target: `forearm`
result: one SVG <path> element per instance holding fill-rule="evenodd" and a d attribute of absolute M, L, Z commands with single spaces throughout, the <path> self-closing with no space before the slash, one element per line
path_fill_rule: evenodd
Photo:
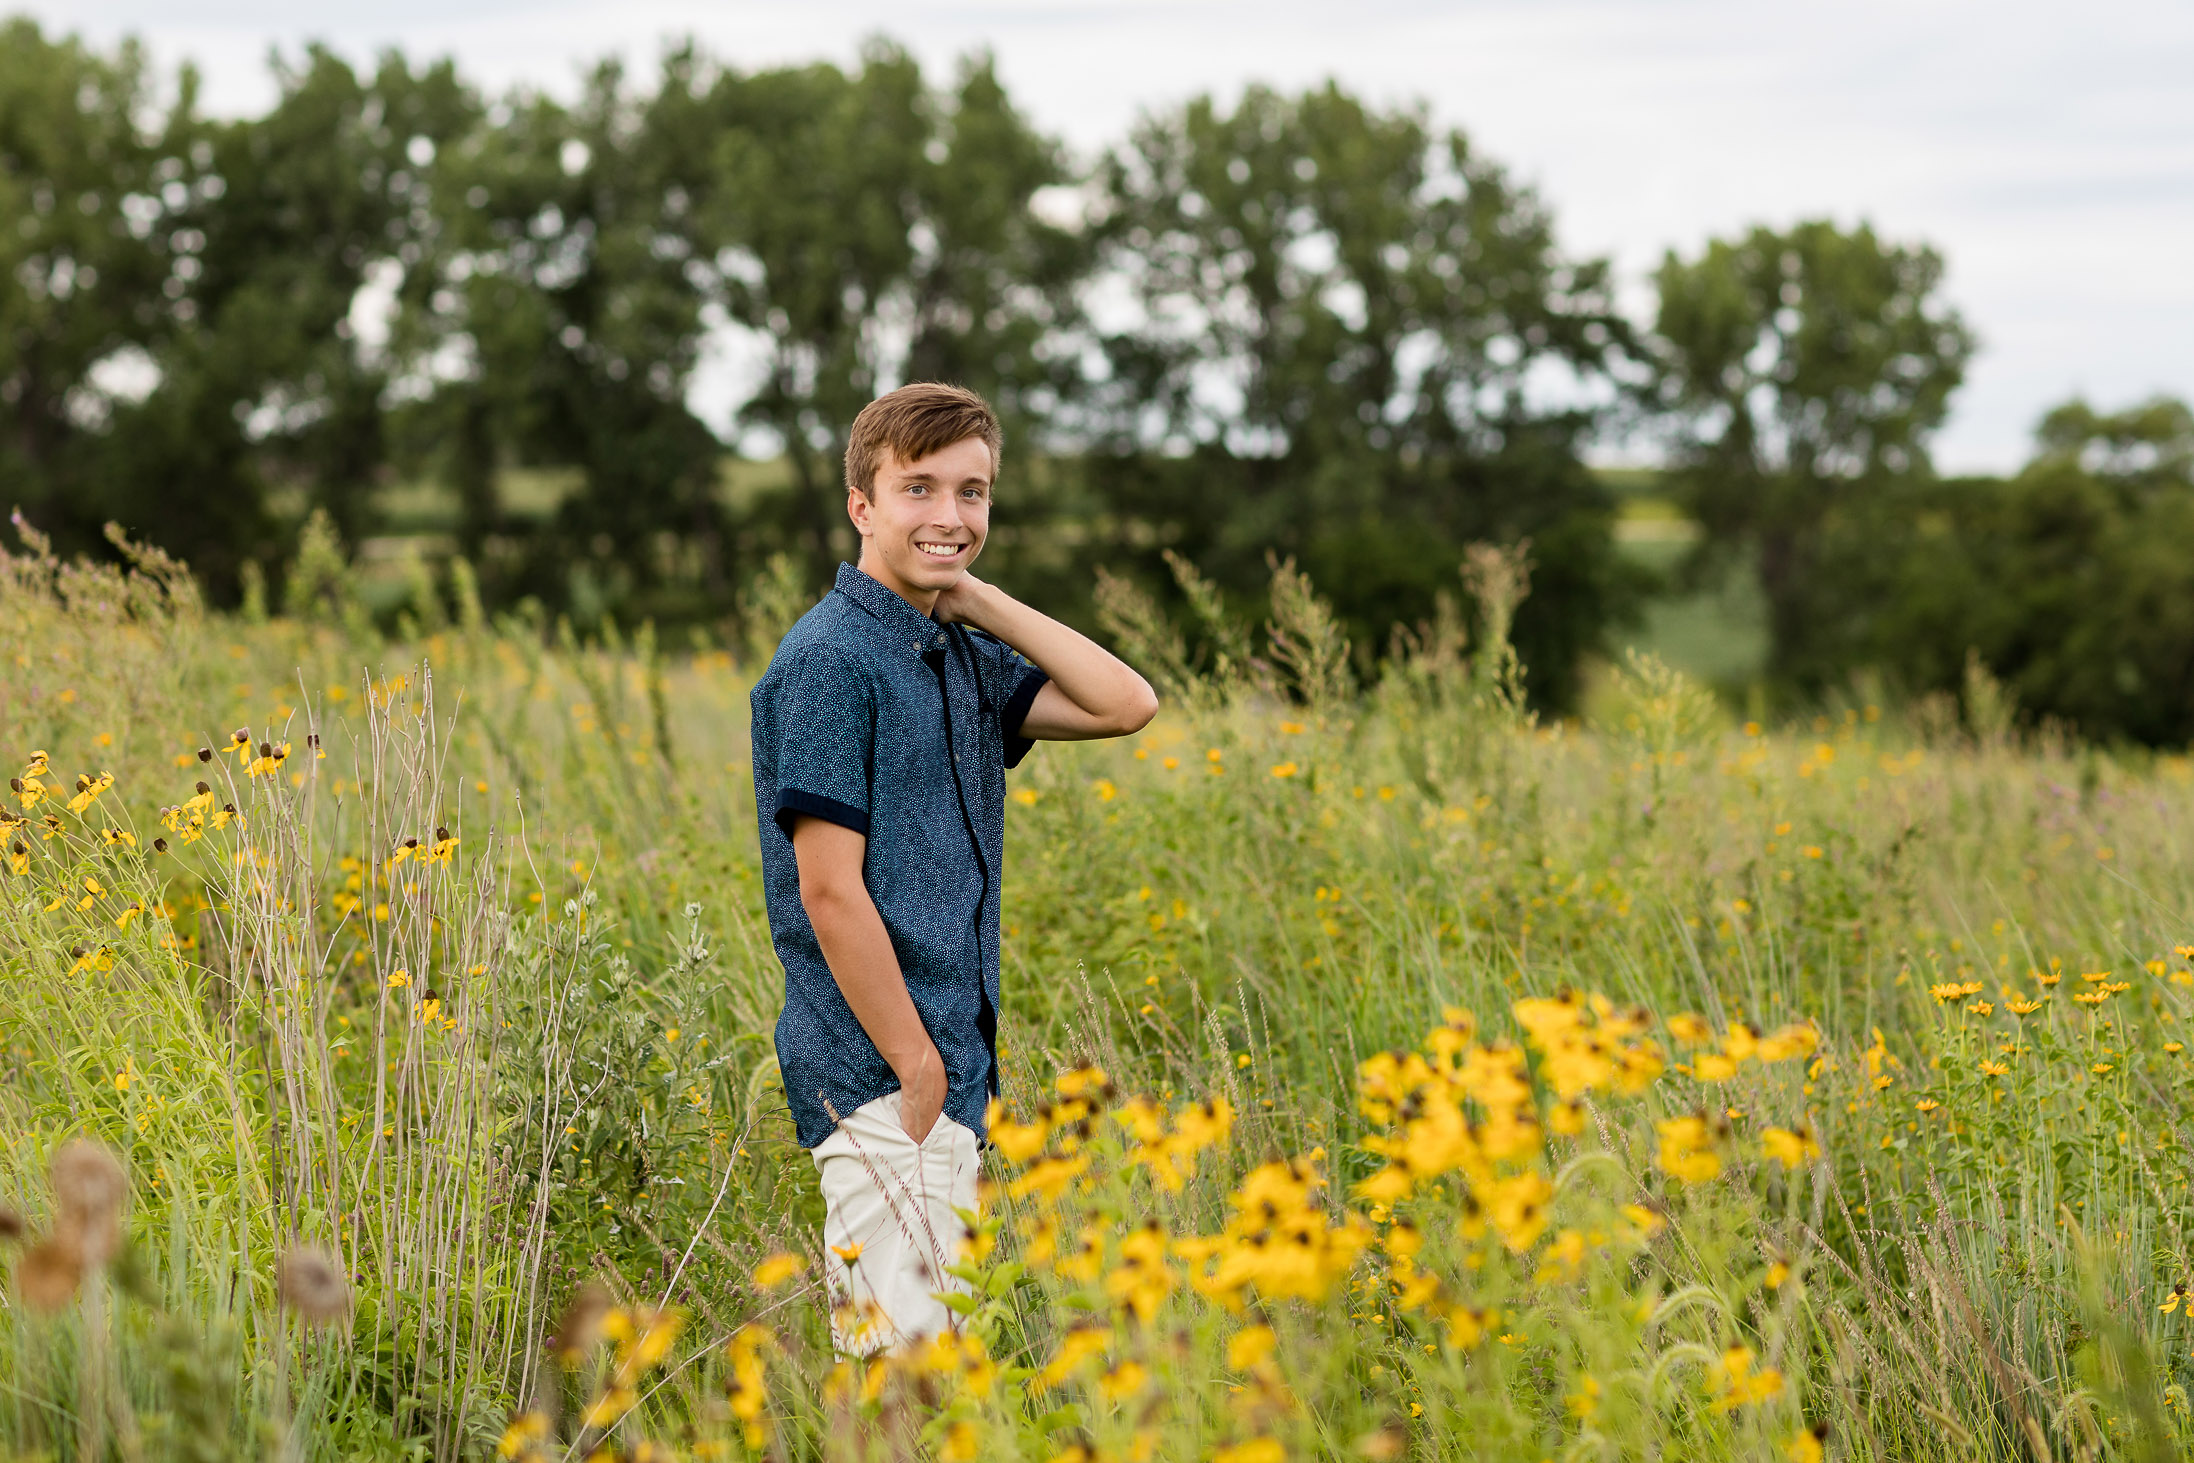
<path fill-rule="evenodd" d="M 1054 687 L 1081 711 L 1102 722 L 1113 735 L 1137 730 L 1155 714 L 1157 700 L 1147 681 L 1131 667 L 1082 633 L 1025 605 L 996 587 L 984 583 L 963 607 L 957 607 L 960 618 L 1004 642 L 1046 673 Z"/>
<path fill-rule="evenodd" d="M 811 892 L 803 889 L 803 902 L 832 975 L 858 1022 L 903 1084 L 910 1082 L 925 1061 L 938 1061 L 934 1045 L 911 998 L 889 936 L 865 887 Z"/>

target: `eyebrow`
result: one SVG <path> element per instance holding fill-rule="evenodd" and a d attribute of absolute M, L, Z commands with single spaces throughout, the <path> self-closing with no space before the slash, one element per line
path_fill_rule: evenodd
<path fill-rule="evenodd" d="M 944 481 L 937 474 L 926 472 L 910 473 L 899 481 L 901 485 L 910 485 L 914 483 L 940 484 Z M 992 479 L 979 476 L 969 476 L 960 480 L 960 486 L 979 485 L 988 488 L 994 485 Z"/>

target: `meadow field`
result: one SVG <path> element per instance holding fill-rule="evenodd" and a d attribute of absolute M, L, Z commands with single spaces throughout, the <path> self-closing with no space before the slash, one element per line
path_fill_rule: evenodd
<path fill-rule="evenodd" d="M 1606 670 L 1577 724 L 1532 717 L 1501 628 L 1520 588 L 1500 555 L 1473 559 L 1478 636 L 1455 614 L 1417 630 L 1367 679 L 1300 578 L 1184 643 L 1130 591 L 1103 594 L 1113 632 L 1167 700 L 1149 733 L 1118 744 L 1040 747 L 1009 780 L 1002 1091 L 959 1336 L 910 1354 L 843 1363 L 829 1353 L 812 1166 L 792 1140 L 770 1042 L 782 982 L 759 903 L 745 695 L 798 596 L 761 595 L 739 643 L 658 644 L 649 630 L 583 643 L 557 623 L 484 616 L 460 574 L 387 639 L 361 617 L 250 622 L 207 614 L 180 568 L 141 550 L 130 573 L 59 563 L 32 537 L 0 560 L 0 822 L 0 1231 L 12 1272 L 0 1328 L 0 1453 L 19 1459 L 1106 1459 L 2167 1459 L 2194 1447 L 2188 1123 L 2194 1118 L 2194 767 L 2021 729 L 1984 675 L 1956 702 L 1836 705 L 1788 726 L 1739 723 L 1702 687 L 1644 657 Z"/>

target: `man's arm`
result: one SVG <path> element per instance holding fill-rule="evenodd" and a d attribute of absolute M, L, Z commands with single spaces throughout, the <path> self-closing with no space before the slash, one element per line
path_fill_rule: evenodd
<path fill-rule="evenodd" d="M 853 1013 L 901 1082 L 901 1121 L 910 1139 L 924 1141 L 937 1119 L 948 1092 L 942 1059 L 908 992 L 896 954 L 862 877 L 866 836 L 816 816 L 798 817 L 792 833 L 803 903 L 830 971 Z"/>
<path fill-rule="evenodd" d="M 962 622 L 996 637 L 1043 670 L 1050 679 L 1037 693 L 1018 731 L 1030 740 L 1084 740 L 1129 735 L 1145 727 L 1159 709 L 1156 695 L 1144 677 L 1084 635 L 1034 610 L 971 575 L 967 575 L 940 596 L 934 609 L 938 620 Z"/>

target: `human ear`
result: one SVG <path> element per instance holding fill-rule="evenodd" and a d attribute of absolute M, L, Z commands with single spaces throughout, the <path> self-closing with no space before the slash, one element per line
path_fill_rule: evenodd
<path fill-rule="evenodd" d="M 849 487 L 847 491 L 846 510 L 849 518 L 859 535 L 865 538 L 871 535 L 872 527 L 870 520 L 873 513 L 873 501 L 857 489 Z"/>

